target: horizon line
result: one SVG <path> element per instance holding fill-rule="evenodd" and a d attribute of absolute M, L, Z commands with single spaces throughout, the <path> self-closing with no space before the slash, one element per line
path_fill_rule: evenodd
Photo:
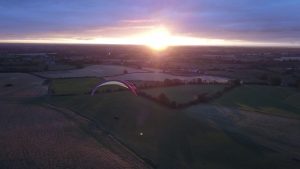
<path fill-rule="evenodd" d="M 1 41 L 0 39 L 0 44 L 31 44 L 35 45 L 40 44 L 59 45 L 107 45 L 126 46 L 138 46 L 149 47 L 145 44 L 133 43 L 101 43 L 83 42 L 62 42 L 58 41 L 48 42 L 42 40 L 42 41 L 36 40 L 38 41 L 31 41 L 30 39 L 30 43 L 28 40 L 15 40 Z M 272 45 L 273 44 L 263 43 L 260 43 L 256 44 L 174 44 L 176 45 L 172 44 L 167 47 L 251 47 L 258 47 L 265 48 L 263 47 L 270 48 L 300 48 L 300 45 L 291 45 L 285 44 L 285 45 L 277 43 Z"/>

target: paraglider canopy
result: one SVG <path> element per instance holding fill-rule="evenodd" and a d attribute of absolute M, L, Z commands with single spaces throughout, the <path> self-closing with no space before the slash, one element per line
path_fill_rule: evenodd
<path fill-rule="evenodd" d="M 128 81 L 111 80 L 110 80 L 108 81 L 106 81 L 102 82 L 95 87 L 93 89 L 91 93 L 92 97 L 95 94 L 98 89 L 99 88 L 103 86 L 116 85 L 120 86 L 129 90 L 135 95 L 137 96 L 136 88 L 135 85 Z"/>

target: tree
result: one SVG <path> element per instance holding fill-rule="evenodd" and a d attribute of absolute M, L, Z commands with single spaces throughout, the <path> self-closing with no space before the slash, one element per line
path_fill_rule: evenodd
<path fill-rule="evenodd" d="M 299 78 L 296 82 L 296 86 L 300 89 L 300 80 Z"/>
<path fill-rule="evenodd" d="M 237 86 L 241 85 L 241 80 L 239 79 L 235 79 L 231 80 L 231 83 L 235 86 Z"/>
<path fill-rule="evenodd" d="M 163 93 L 162 93 L 158 96 L 158 100 L 162 103 L 168 105 L 170 104 L 170 101 L 168 97 Z"/>
<path fill-rule="evenodd" d="M 168 79 L 165 79 L 164 81 L 164 85 L 167 86 L 173 85 L 172 84 L 172 80 Z"/>
<path fill-rule="evenodd" d="M 74 65 L 77 69 L 81 69 L 85 67 L 84 66 L 82 63 L 75 63 Z"/>
<path fill-rule="evenodd" d="M 173 79 L 172 82 L 173 85 L 179 85 L 184 83 L 179 79 Z"/>
<path fill-rule="evenodd" d="M 267 74 L 263 74 L 259 76 L 258 79 L 263 80 L 267 80 L 268 78 Z"/>
<path fill-rule="evenodd" d="M 200 102 L 208 102 L 209 101 L 208 94 L 209 93 L 204 93 L 197 95 L 197 101 Z"/>
<path fill-rule="evenodd" d="M 13 84 L 9 83 L 7 84 L 5 84 L 4 87 L 13 87 Z"/>
<path fill-rule="evenodd" d="M 177 102 L 176 101 L 172 101 L 171 103 L 171 107 L 176 108 L 177 106 Z"/>
<path fill-rule="evenodd" d="M 197 83 L 200 84 L 202 83 L 202 79 L 201 78 L 197 78 Z"/>
<path fill-rule="evenodd" d="M 270 81 L 271 85 L 273 85 L 277 86 L 281 84 L 282 80 L 280 77 L 273 77 L 269 79 L 271 80 Z"/>

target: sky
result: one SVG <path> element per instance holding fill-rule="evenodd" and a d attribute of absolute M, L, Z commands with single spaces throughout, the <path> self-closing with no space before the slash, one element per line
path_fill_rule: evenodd
<path fill-rule="evenodd" d="M 144 37 L 149 32 L 162 28 L 168 31 L 169 36 L 176 37 L 178 42 L 187 43 L 193 40 L 193 44 L 203 44 L 252 45 L 273 45 L 300 46 L 300 0 L 0 0 L 0 42 L 55 42 L 112 43 L 135 43 L 139 37 Z"/>

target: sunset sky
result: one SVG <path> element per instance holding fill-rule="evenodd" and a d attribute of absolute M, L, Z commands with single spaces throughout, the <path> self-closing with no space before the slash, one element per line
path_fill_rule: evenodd
<path fill-rule="evenodd" d="M 173 45 L 273 45 L 300 46 L 300 0 L 0 0 L 0 42 L 43 42 L 66 43 L 96 43 L 129 44 L 143 44 L 145 40 L 149 43 L 156 40 L 147 38 L 161 35 L 171 39 L 163 43 L 169 43 Z"/>

